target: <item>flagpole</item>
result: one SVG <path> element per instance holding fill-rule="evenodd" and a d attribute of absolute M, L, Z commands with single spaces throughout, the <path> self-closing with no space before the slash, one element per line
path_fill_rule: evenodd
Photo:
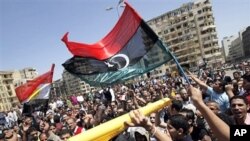
<path fill-rule="evenodd" d="M 164 46 L 167 51 L 168 53 L 169 51 L 169 53 L 173 59 L 181 73 L 182 73 L 184 78 L 189 85 L 191 84 L 183 69 L 179 63 L 177 59 L 168 49 L 163 43 L 160 39 L 160 43 Z"/>
<path fill-rule="evenodd" d="M 53 75 L 55 64 L 53 63 L 51 67 L 51 71 L 52 75 Z"/>

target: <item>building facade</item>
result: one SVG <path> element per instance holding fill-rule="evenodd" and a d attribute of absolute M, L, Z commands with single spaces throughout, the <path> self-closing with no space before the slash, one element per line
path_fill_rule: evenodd
<path fill-rule="evenodd" d="M 50 94 L 50 96 L 53 100 L 54 99 L 58 97 L 66 97 L 67 95 L 65 82 L 61 79 L 59 79 L 57 80 L 52 82 Z"/>
<path fill-rule="evenodd" d="M 63 75 L 62 75 L 66 90 L 66 94 L 67 96 L 77 94 L 85 94 L 90 92 L 95 89 L 94 87 L 90 87 L 90 85 L 86 83 L 79 78 L 74 76 L 65 70 L 64 69 Z"/>
<path fill-rule="evenodd" d="M 244 54 L 246 58 L 250 58 L 250 26 L 248 26 L 244 32 L 242 34 L 242 38 L 243 46 Z"/>
<path fill-rule="evenodd" d="M 38 73 L 35 68 L 34 68 L 28 67 L 30 68 L 26 68 L 19 70 L 17 70 L 13 71 L 14 84 L 16 88 L 17 87 L 25 83 L 30 80 L 32 80 L 39 75 L 38 74 Z"/>
<path fill-rule="evenodd" d="M 178 60 L 181 65 L 189 68 L 194 70 L 198 69 L 199 61 L 205 59 L 208 65 L 208 66 L 215 67 L 219 66 L 219 64 L 224 62 L 218 42 L 217 32 L 216 31 L 215 20 L 213 16 L 212 5 L 210 0 L 197 0 L 197 1 L 189 3 L 184 4 L 179 8 L 171 11 L 152 19 L 148 23 L 156 33 L 167 46 L 172 53 L 176 56 Z M 164 73 L 168 67 L 172 68 L 176 68 L 175 62 L 172 62 L 168 65 L 164 65 L 159 72 Z"/>
<path fill-rule="evenodd" d="M 224 37 L 222 41 L 221 40 L 223 51 L 223 55 L 226 62 L 228 62 L 233 59 L 230 57 L 231 55 L 229 57 L 229 49 L 231 48 L 232 42 L 238 38 L 240 37 L 233 35 L 232 35 L 228 37 Z M 231 53 L 233 53 L 232 50 Z"/>
<path fill-rule="evenodd" d="M 13 74 L 13 72 L 5 71 L 0 71 L 0 111 L 6 111 L 10 110 L 10 109 L 18 104 L 19 104 L 19 102 L 16 96 L 15 89 L 13 81 L 14 81 Z"/>
<path fill-rule="evenodd" d="M 32 68 L 25 68 L 21 70 L 9 71 L 0 71 L 0 111 L 7 111 L 9 110 L 20 103 L 17 97 L 16 98 L 15 88 L 27 82 L 27 80 L 31 80 L 37 77 L 38 73 L 37 73 L 36 69 Z"/>
<path fill-rule="evenodd" d="M 243 59 L 244 57 L 243 47 L 242 40 L 239 36 L 238 38 L 237 38 L 231 42 L 231 44 L 229 50 L 229 54 L 227 58 L 227 61 L 233 63 L 233 62 L 237 62 Z"/>
<path fill-rule="evenodd" d="M 247 50 L 250 50 L 247 47 L 247 43 L 249 48 L 250 43 L 249 41 L 250 39 L 250 33 L 249 35 L 250 31 L 247 35 L 247 28 L 243 28 L 243 29 L 239 31 L 237 35 L 233 35 L 229 37 L 224 37 L 222 41 L 222 46 L 224 50 L 228 49 L 228 53 L 226 57 L 226 62 L 231 63 L 239 62 L 240 61 L 249 58 L 250 56 L 247 57 L 248 53 L 247 54 Z M 244 43 L 245 41 L 245 49 L 244 47 Z M 244 36 L 244 40 L 243 39 Z M 250 51 L 249 52 L 250 54 Z"/>

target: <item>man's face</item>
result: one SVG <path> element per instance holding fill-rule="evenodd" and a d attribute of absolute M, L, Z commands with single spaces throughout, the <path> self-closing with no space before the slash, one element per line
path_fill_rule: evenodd
<path fill-rule="evenodd" d="M 70 129 L 74 130 L 76 126 L 76 122 L 75 124 L 74 120 L 70 119 L 69 118 L 67 122 Z"/>
<path fill-rule="evenodd" d="M 220 81 L 216 81 L 213 85 L 213 90 L 217 92 L 220 91 Z"/>
<path fill-rule="evenodd" d="M 155 113 L 151 113 L 149 117 L 150 118 L 150 122 L 154 124 L 155 122 L 156 114 Z"/>
<path fill-rule="evenodd" d="M 249 74 L 250 72 L 250 70 L 247 66 L 245 69 L 246 74 Z"/>
<path fill-rule="evenodd" d="M 51 131 L 54 133 L 56 132 L 56 127 L 54 126 L 50 126 L 49 129 Z"/>
<path fill-rule="evenodd" d="M 245 117 L 249 108 L 249 104 L 248 106 L 242 99 L 233 99 L 231 102 L 231 110 L 233 114 L 236 119 L 241 119 Z"/>
<path fill-rule="evenodd" d="M 30 125 L 32 123 L 32 119 L 30 117 L 26 117 L 24 121 L 25 124 Z"/>
<path fill-rule="evenodd" d="M 114 111 L 117 111 L 117 106 L 115 102 L 112 102 L 110 106 L 112 107 L 110 108 Z"/>
<path fill-rule="evenodd" d="M 40 135 L 40 141 L 47 141 L 48 140 L 48 136 L 47 138 L 46 134 L 42 133 L 44 134 Z"/>
<path fill-rule="evenodd" d="M 32 131 L 30 134 L 30 138 L 28 138 L 32 141 L 37 141 L 38 139 L 38 132 L 36 131 Z"/>
<path fill-rule="evenodd" d="M 214 112 L 214 113 L 218 113 L 220 110 L 219 109 L 219 105 L 217 103 L 211 102 L 206 104 L 208 106 L 206 107 L 210 107 L 208 108 Z"/>
<path fill-rule="evenodd" d="M 60 136 L 60 137 L 62 141 L 66 141 L 67 140 L 71 137 L 70 133 L 67 133 Z"/>
<path fill-rule="evenodd" d="M 250 82 L 249 82 L 245 79 L 243 79 L 243 82 L 242 87 L 246 90 L 250 90 Z"/>
<path fill-rule="evenodd" d="M 184 101 L 188 101 L 189 99 L 187 92 L 184 88 L 183 90 L 180 91 L 181 96 L 183 100 Z"/>
<path fill-rule="evenodd" d="M 176 94 L 175 97 L 176 100 L 183 101 L 183 100 L 180 94 Z"/>
<path fill-rule="evenodd" d="M 237 73 L 233 73 L 234 80 L 235 79 L 237 79 L 241 76 Z"/>

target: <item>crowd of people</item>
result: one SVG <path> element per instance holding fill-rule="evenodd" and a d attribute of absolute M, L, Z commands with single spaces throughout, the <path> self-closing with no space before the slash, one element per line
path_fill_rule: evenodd
<path fill-rule="evenodd" d="M 224 70 L 213 71 L 209 68 L 205 68 L 199 73 L 194 74 L 190 72 L 186 72 L 190 80 L 190 84 L 180 75 L 173 75 L 167 71 L 164 77 L 158 78 L 150 78 L 127 84 L 117 84 L 99 91 L 95 91 L 85 94 L 81 94 L 71 95 L 66 98 L 59 97 L 49 102 L 49 108 L 46 112 L 40 111 L 35 112 L 29 115 L 22 114 L 22 107 L 17 107 L 5 112 L 5 122 L 0 124 L 0 141 L 57 141 L 66 140 L 75 135 L 79 134 L 124 114 L 129 113 L 133 123 L 127 122 L 123 123 L 128 127 L 125 131 L 112 139 L 114 141 L 154 141 L 158 140 L 165 141 L 206 141 L 229 140 L 229 131 L 230 125 L 250 125 L 250 119 L 249 108 L 250 100 L 250 64 L 244 64 L 244 68 L 234 70 L 233 77 L 228 76 Z M 170 98 L 172 102 L 169 106 L 163 108 L 158 111 L 147 116 L 142 114 L 139 108 L 166 97 Z"/>

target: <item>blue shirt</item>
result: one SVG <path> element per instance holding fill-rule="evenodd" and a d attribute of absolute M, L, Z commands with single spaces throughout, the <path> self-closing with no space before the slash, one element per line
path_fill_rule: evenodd
<path fill-rule="evenodd" d="M 207 91 L 206 92 L 208 95 L 209 93 L 209 100 L 211 100 L 217 102 L 219 104 L 221 112 L 225 112 L 229 107 L 229 98 L 227 94 L 225 93 L 227 92 L 219 93 L 216 92 L 212 89 L 214 88 L 208 87 Z"/>

